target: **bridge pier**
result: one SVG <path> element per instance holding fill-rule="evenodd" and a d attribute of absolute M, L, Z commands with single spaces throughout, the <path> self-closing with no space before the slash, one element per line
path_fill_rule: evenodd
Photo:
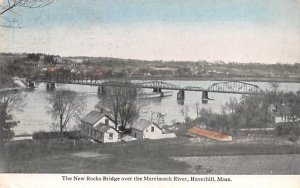
<path fill-rule="evenodd" d="M 185 91 L 183 90 L 179 90 L 177 93 L 177 99 L 184 99 L 185 97 Z"/>
<path fill-rule="evenodd" d="M 202 94 L 202 103 L 207 103 L 208 101 L 208 91 L 203 91 Z"/>
<path fill-rule="evenodd" d="M 162 92 L 161 88 L 153 88 L 153 92 Z"/>
<path fill-rule="evenodd" d="M 98 89 L 97 93 L 100 94 L 105 94 L 106 93 L 106 89 L 105 86 L 102 85 L 98 87 Z"/>
<path fill-rule="evenodd" d="M 46 84 L 46 89 L 49 91 L 51 91 L 55 89 L 55 82 L 51 82 Z"/>

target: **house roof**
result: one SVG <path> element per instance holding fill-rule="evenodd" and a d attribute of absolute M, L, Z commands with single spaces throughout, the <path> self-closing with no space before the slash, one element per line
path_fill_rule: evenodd
<path fill-rule="evenodd" d="M 105 133 L 107 130 L 112 129 L 116 130 L 110 126 L 106 125 L 99 125 L 95 127 L 96 129 L 97 130 L 103 133 Z"/>
<path fill-rule="evenodd" d="M 149 127 L 149 126 L 154 125 L 160 129 L 162 129 L 154 123 L 148 120 L 144 119 L 139 119 L 138 121 L 134 123 L 131 127 L 132 128 L 143 131 Z"/>
<path fill-rule="evenodd" d="M 276 108 L 274 104 L 270 104 L 272 105 L 269 105 L 268 110 L 276 110 Z"/>
<path fill-rule="evenodd" d="M 96 111 L 92 111 L 90 112 L 86 115 L 86 116 L 81 119 L 81 121 L 88 123 L 93 125 L 94 124 L 98 121 L 105 116 L 109 118 L 112 122 L 113 121 L 112 118 L 110 118 L 107 114 Z"/>

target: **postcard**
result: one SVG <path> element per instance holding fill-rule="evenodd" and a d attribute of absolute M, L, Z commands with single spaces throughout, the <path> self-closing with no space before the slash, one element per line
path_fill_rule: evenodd
<path fill-rule="evenodd" d="M 159 0 L 0 0 L 0 187 L 65 187 L 100 186 L 115 187 L 119 186 L 180 187 L 240 187 L 299 187 L 300 171 L 300 0 L 223 0 Z"/>

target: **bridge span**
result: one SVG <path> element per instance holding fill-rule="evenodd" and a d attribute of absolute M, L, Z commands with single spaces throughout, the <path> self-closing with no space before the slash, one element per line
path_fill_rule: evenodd
<path fill-rule="evenodd" d="M 101 90 L 102 91 L 104 91 L 104 87 L 131 87 L 142 88 L 153 89 L 153 92 L 162 92 L 162 90 L 178 90 L 177 97 L 179 99 L 184 99 L 185 93 L 185 91 L 191 91 L 202 92 L 202 101 L 204 102 L 208 100 L 209 99 L 208 94 L 209 92 L 220 93 L 244 94 L 260 95 L 265 93 L 264 92 L 264 91 L 256 85 L 248 83 L 235 81 L 228 81 L 215 83 L 210 86 L 207 88 L 200 87 L 194 86 L 186 86 L 182 87 L 177 85 L 166 82 L 160 81 L 152 81 L 137 83 L 129 83 L 117 81 L 107 81 L 100 84 Z"/>
<path fill-rule="evenodd" d="M 162 92 L 162 90 L 178 90 L 177 97 L 179 99 L 183 99 L 185 95 L 185 91 L 191 91 L 202 92 L 202 99 L 208 99 L 208 92 L 221 93 L 244 94 L 260 95 L 265 93 L 261 88 L 256 85 L 244 82 L 236 81 L 229 81 L 217 82 L 213 84 L 206 88 L 199 86 L 184 86 L 184 87 L 174 84 L 163 81 L 133 81 L 107 80 L 92 77 L 76 76 L 55 76 L 47 77 L 43 77 L 36 77 L 28 79 L 31 86 L 35 82 L 43 82 L 47 83 L 47 89 L 51 89 L 55 88 L 55 83 L 70 84 L 89 85 L 94 86 L 98 86 L 98 93 L 104 93 L 106 87 L 130 87 L 146 89 L 153 89 L 153 92 Z"/>

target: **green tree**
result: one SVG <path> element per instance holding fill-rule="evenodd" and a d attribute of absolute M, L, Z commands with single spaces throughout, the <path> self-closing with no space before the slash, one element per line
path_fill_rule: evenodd
<path fill-rule="evenodd" d="M 182 108 L 180 110 L 180 111 L 184 118 L 185 123 L 186 123 L 190 121 L 189 114 L 189 107 L 186 105 L 182 106 Z"/>
<path fill-rule="evenodd" d="M 204 108 L 201 108 L 199 113 L 199 117 L 197 118 L 199 122 L 205 124 L 205 125 L 209 125 L 210 123 L 211 118 L 212 120 L 212 113 L 211 109 L 208 109 L 208 110 Z"/>
<path fill-rule="evenodd" d="M 101 109 L 102 110 L 104 108 L 108 110 L 109 115 L 113 117 L 115 124 L 116 127 L 120 125 L 120 128 L 124 130 L 126 126 L 134 122 L 139 116 L 140 108 L 138 98 L 138 93 L 137 88 L 136 88 L 132 85 L 129 83 L 125 83 L 123 84 L 128 84 L 128 87 L 112 87 L 110 92 L 105 96 L 102 96 L 100 101 L 99 102 L 96 106 L 97 109 Z"/>
<path fill-rule="evenodd" d="M 240 123 L 240 114 L 238 113 L 237 112 L 239 108 L 239 104 L 238 100 L 234 97 L 235 98 L 230 97 L 229 101 L 225 103 L 225 108 L 227 109 L 229 118 L 228 121 L 228 126 L 232 128 L 235 134 L 237 130 Z"/>
<path fill-rule="evenodd" d="M 262 122 L 262 117 L 266 116 L 266 112 L 262 107 L 262 96 L 256 95 L 242 95 L 240 104 L 238 108 L 238 112 L 242 118 L 243 123 L 242 126 L 245 127 L 249 128 L 256 127 L 260 127 Z"/>
<path fill-rule="evenodd" d="M 16 110 L 22 110 L 25 104 L 23 100 L 25 96 L 25 95 L 21 93 L 21 91 L 14 88 L 14 83 L 10 76 L 8 75 L 6 70 L 2 67 L 0 69 L 0 143 L 2 144 L 6 141 L 10 139 L 14 136 L 14 133 L 12 129 L 15 125 L 16 126 L 19 122 L 13 120 L 12 112 Z"/>
<path fill-rule="evenodd" d="M 284 94 L 284 105 L 286 105 L 288 107 L 289 111 L 288 110 L 289 116 L 289 118 L 293 121 L 294 121 L 300 118 L 300 92 L 299 90 L 296 94 L 291 92 L 287 93 Z"/>
<path fill-rule="evenodd" d="M 282 100 L 282 91 L 279 91 L 278 89 L 280 85 L 278 82 L 270 82 L 269 85 L 270 90 L 268 90 L 266 91 L 264 96 L 263 99 L 263 105 L 268 107 L 268 106 L 272 104 L 274 105 L 278 105 L 282 103 L 281 98 Z"/>
<path fill-rule="evenodd" d="M 0 142 L 2 143 L 12 138 L 14 135 L 12 128 L 16 126 L 19 122 L 13 120 L 12 112 L 15 110 L 21 110 L 23 106 L 23 98 L 20 92 L 21 91 L 14 90 L 10 90 L 8 91 L 1 91 L 0 94 Z"/>
<path fill-rule="evenodd" d="M 238 102 L 236 98 L 230 97 L 229 101 L 225 103 L 225 106 L 228 110 L 230 114 L 234 114 L 237 108 L 238 104 Z"/>
<path fill-rule="evenodd" d="M 62 90 L 57 90 L 52 93 L 48 99 L 48 103 L 50 104 L 48 111 L 48 112 L 52 117 L 54 121 L 59 121 L 55 123 L 54 122 L 53 127 L 54 129 L 58 129 L 60 133 L 61 133 L 69 128 L 68 123 L 69 123 L 71 119 L 79 117 L 85 109 L 86 107 L 86 98 L 73 91 L 68 90 L 64 90 L 60 89 Z"/>

